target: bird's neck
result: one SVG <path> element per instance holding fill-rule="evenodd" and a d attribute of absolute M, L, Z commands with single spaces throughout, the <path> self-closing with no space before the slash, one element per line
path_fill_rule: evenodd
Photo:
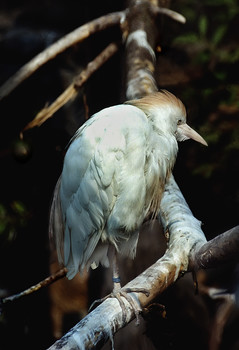
<path fill-rule="evenodd" d="M 159 164 L 161 175 L 160 173 L 161 178 L 166 180 L 168 176 L 168 173 L 171 173 L 175 163 L 178 150 L 178 144 L 175 136 L 169 133 L 165 133 L 157 129 L 152 131 L 152 136 L 150 139 L 149 150 L 154 158 L 154 161 Z"/>
<path fill-rule="evenodd" d="M 174 166 L 178 149 L 178 145 L 175 137 L 171 134 L 160 133 L 155 130 L 152 130 L 148 147 L 147 158 L 145 170 L 146 176 L 147 198 L 146 202 L 148 215 L 152 217 L 156 216 L 158 212 L 162 196 L 167 182 L 172 172 L 173 166 Z"/>

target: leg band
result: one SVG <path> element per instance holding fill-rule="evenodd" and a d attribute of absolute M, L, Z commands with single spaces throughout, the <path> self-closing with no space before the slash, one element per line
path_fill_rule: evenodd
<path fill-rule="evenodd" d="M 112 279 L 114 283 L 120 283 L 120 277 L 113 277 Z"/>

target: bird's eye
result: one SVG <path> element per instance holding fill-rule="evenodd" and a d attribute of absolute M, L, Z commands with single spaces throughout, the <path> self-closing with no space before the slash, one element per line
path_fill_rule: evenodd
<path fill-rule="evenodd" d="M 182 119 L 179 119 L 177 123 L 177 125 L 181 125 L 182 123 Z"/>

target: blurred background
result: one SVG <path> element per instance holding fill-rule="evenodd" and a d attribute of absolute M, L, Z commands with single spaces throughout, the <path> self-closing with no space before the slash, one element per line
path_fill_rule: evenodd
<path fill-rule="evenodd" d="M 38 282 L 58 269 L 54 252 L 50 251 L 48 239 L 48 227 L 49 209 L 55 184 L 61 171 L 66 146 L 71 137 L 88 116 L 105 107 L 123 102 L 123 49 L 92 76 L 74 101 L 66 105 L 41 127 L 26 132 L 22 141 L 19 136 L 21 130 L 47 103 L 51 103 L 71 82 L 73 77 L 91 60 L 112 41 L 121 38 L 120 28 L 110 28 L 69 49 L 42 67 L 0 103 L 1 126 L 0 131 L 0 297 L 16 293 Z M 202 223 L 206 237 L 210 239 L 238 224 L 239 194 L 239 54 L 238 38 L 239 5 L 237 0 L 180 0 L 171 2 L 171 8 L 183 14 L 187 20 L 185 26 L 165 17 L 160 17 L 157 56 L 156 78 L 159 88 L 165 88 L 174 93 L 185 103 L 188 113 L 188 123 L 207 140 L 209 147 L 204 147 L 192 141 L 181 143 L 174 174 L 177 182 L 194 214 Z M 2 0 L 0 6 L 0 85 L 4 82 L 24 64 L 52 43 L 75 28 L 99 16 L 125 8 L 125 1 L 69 0 L 56 0 L 26 1 Z M 94 274 L 78 277 L 71 282 L 63 280 L 32 295 L 5 306 L 0 317 L 0 349 L 12 349 L 17 346 L 26 349 L 45 349 L 86 314 L 89 303 L 110 289 L 109 272 L 99 268 Z M 161 296 L 157 302 L 166 306 L 166 318 L 158 303 L 147 316 L 138 329 L 133 322 L 116 336 L 116 349 L 175 349 L 182 345 L 186 349 L 207 349 L 219 303 L 202 294 L 196 296 L 191 276 L 187 275 Z M 136 260 L 132 262 L 122 261 L 123 283 L 132 278 L 159 258 L 164 253 L 165 243 L 159 224 L 154 223 L 153 227 L 148 225 L 143 230 Z M 236 262 L 199 277 L 199 282 L 235 291 L 238 278 Z M 221 342 L 220 349 L 239 349 L 239 316 L 236 306 L 228 318 Z"/>

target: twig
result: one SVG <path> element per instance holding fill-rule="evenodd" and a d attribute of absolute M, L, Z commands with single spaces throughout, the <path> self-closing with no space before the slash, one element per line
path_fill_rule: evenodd
<path fill-rule="evenodd" d="M 4 298 L 2 298 L 1 303 L 2 305 L 16 300 L 24 296 L 28 295 L 37 291 L 42 288 L 47 286 L 66 276 L 67 270 L 66 268 L 62 268 L 62 269 L 58 271 L 50 276 L 46 278 L 40 282 L 21 292 Z"/>
<path fill-rule="evenodd" d="M 125 17 L 127 11 L 121 11 L 109 14 L 96 19 L 81 26 L 70 33 L 66 35 L 57 41 L 40 53 L 27 63 L 3 84 L 0 88 L 0 101 L 13 91 L 14 89 L 43 65 L 50 60 L 54 58 L 68 48 L 75 44 L 79 43 L 87 38 L 91 35 L 98 31 L 104 30 L 108 27 L 121 23 Z M 178 13 L 169 9 L 155 6 L 156 5 L 151 5 L 151 10 L 155 15 L 162 14 L 166 15 L 174 20 L 179 21 L 177 22 L 185 23 L 186 21 L 185 17 Z"/>
<path fill-rule="evenodd" d="M 163 14 L 167 16 L 176 21 L 184 24 L 186 22 L 186 18 L 184 16 L 177 12 L 169 9 L 167 8 L 159 7 L 152 5 L 151 4 L 152 8 L 152 13 L 153 11 L 156 15 L 161 14 Z"/>
<path fill-rule="evenodd" d="M 120 23 L 124 19 L 125 15 L 125 11 L 120 11 L 103 16 L 91 21 L 81 26 L 70 33 L 66 35 L 57 41 L 40 53 L 27 63 L 15 74 L 6 81 L 0 88 L 0 101 L 9 94 L 21 83 L 26 79 L 44 64 L 58 55 L 73 45 L 78 43 L 84 40 L 96 32 L 101 31 L 109 27 Z"/>
<path fill-rule="evenodd" d="M 210 334 L 209 345 L 209 350 L 219 350 L 221 347 L 222 338 L 226 323 L 227 323 L 230 316 L 231 316 L 232 312 L 235 307 L 235 303 L 234 296 L 233 294 L 226 294 L 218 297 L 217 299 L 221 299 L 221 303 L 215 313 L 215 315 Z"/>
<path fill-rule="evenodd" d="M 26 125 L 22 131 L 23 132 L 31 128 L 42 125 L 48 119 L 58 110 L 71 99 L 75 98 L 77 94 L 80 87 L 89 79 L 91 75 L 111 57 L 116 53 L 120 46 L 116 43 L 111 43 L 92 61 L 88 64 L 86 68 L 78 75 L 64 92 L 49 106 L 42 109 L 36 116 L 33 120 Z"/>

